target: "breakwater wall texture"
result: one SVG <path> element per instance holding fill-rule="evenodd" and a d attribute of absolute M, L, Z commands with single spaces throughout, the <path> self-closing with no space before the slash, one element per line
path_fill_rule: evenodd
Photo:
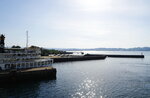
<path fill-rule="evenodd" d="M 27 69 L 15 71 L 10 71 L 0 72 L 0 83 L 16 83 L 30 81 L 36 80 L 49 79 L 56 79 L 56 68 L 48 67 L 40 67 L 42 68 L 37 68 Z"/>
<path fill-rule="evenodd" d="M 108 57 L 112 57 L 121 58 L 144 58 L 144 55 L 121 55 L 109 54 L 102 54 Z M 100 56 L 100 54 L 88 54 L 85 56 Z"/>
<path fill-rule="evenodd" d="M 144 58 L 144 55 L 106 55 L 109 57 L 113 57 L 124 58 Z"/>
<path fill-rule="evenodd" d="M 78 61 L 91 60 L 102 60 L 106 58 L 106 56 L 104 55 L 100 55 L 98 56 L 77 56 L 67 57 L 63 57 L 53 58 L 54 63 L 59 62 L 65 62 L 74 61 Z"/>

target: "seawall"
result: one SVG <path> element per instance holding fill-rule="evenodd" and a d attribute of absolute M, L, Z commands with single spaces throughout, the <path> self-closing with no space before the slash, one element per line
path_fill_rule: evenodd
<path fill-rule="evenodd" d="M 74 61 L 78 61 L 91 60 L 102 60 L 106 58 L 106 56 L 104 55 L 101 55 L 97 56 L 79 56 L 65 57 L 60 57 L 52 58 L 54 61 L 54 63 L 59 62 L 65 62 Z"/>
<path fill-rule="evenodd" d="M 39 68 L 35 68 L 20 70 L 14 71 L 10 71 L 0 72 L 0 83 L 15 83 L 20 82 L 31 81 L 35 80 L 50 79 L 56 79 L 56 68 L 50 67 L 41 67 Z"/>
<path fill-rule="evenodd" d="M 110 57 L 114 57 L 127 58 L 144 58 L 144 55 L 106 55 L 106 56 Z"/>
<path fill-rule="evenodd" d="M 110 54 L 102 54 L 103 55 L 107 55 L 105 56 L 110 57 L 123 58 L 144 58 L 146 56 L 142 55 L 122 55 Z M 87 54 L 87 56 L 100 56 L 101 54 Z"/>

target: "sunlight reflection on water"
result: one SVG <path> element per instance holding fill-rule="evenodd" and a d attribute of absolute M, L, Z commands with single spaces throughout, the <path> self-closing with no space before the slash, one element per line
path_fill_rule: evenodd
<path fill-rule="evenodd" d="M 71 96 L 74 98 L 94 98 L 96 94 L 96 89 L 95 88 L 97 87 L 97 83 L 96 82 L 91 80 L 87 78 L 79 85 L 79 87 L 76 91 L 76 93 Z"/>

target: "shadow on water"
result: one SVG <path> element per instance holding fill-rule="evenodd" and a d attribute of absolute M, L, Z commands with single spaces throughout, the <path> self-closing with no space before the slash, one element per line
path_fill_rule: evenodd
<path fill-rule="evenodd" d="M 50 85 L 48 86 L 56 85 L 56 80 L 44 79 L 46 80 L 43 80 L 29 81 L 17 83 L 13 83 L 5 84 L 7 83 L 0 84 L 0 98 L 17 98 L 15 97 L 20 98 L 32 98 L 30 97 L 34 98 L 38 98 L 36 97 L 40 96 L 41 88 L 42 86 L 41 85 L 45 84 L 49 84 L 46 86 Z"/>

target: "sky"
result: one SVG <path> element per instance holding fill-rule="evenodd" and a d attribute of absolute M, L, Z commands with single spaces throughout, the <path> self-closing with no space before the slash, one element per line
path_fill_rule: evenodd
<path fill-rule="evenodd" d="M 9 47 L 13 45 L 18 45 L 22 47 L 26 47 L 26 32 L 28 29 L 29 35 L 29 46 L 32 45 L 48 48 L 98 48 L 102 47 L 109 48 L 124 48 L 141 47 L 150 46 L 150 4 L 150 0 L 0 0 L 0 34 L 5 34 L 6 39 L 5 44 L 6 47 Z"/>

